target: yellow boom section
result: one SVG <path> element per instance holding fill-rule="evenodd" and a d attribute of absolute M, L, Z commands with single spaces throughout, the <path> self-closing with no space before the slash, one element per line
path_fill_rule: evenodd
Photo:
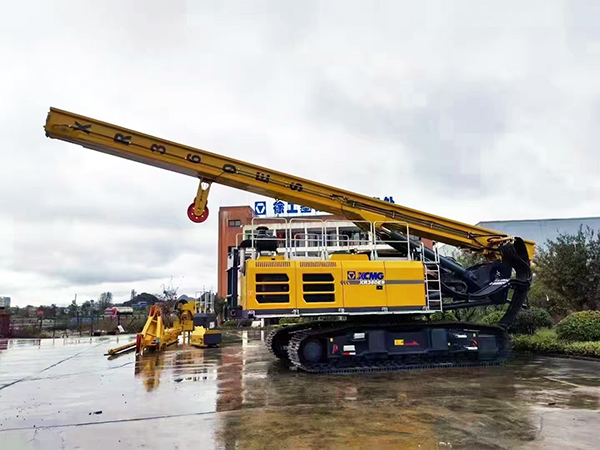
<path fill-rule="evenodd" d="M 401 231 L 403 229 L 382 222 L 389 221 L 405 222 L 410 225 L 410 234 L 473 250 L 495 251 L 503 240 L 510 238 L 506 234 L 452 220 L 294 176 L 145 134 L 76 114 L 50 107 L 44 131 L 48 137 L 70 142 L 95 150 L 198 178 L 204 183 L 217 183 L 261 195 L 313 208 L 317 210 L 343 216 L 363 227 L 360 222 L 365 221 Z M 533 256 L 535 242 L 525 240 L 529 255 Z M 208 189 L 200 188 L 198 197 L 207 195 Z"/>

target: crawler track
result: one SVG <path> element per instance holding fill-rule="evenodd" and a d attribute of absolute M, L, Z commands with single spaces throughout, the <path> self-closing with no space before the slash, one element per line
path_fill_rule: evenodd
<path fill-rule="evenodd" d="M 441 369 L 460 367 L 481 367 L 502 365 L 508 357 L 509 337 L 504 329 L 497 327 L 459 323 L 445 324 L 425 324 L 422 329 L 442 327 L 450 331 L 475 330 L 481 333 L 495 336 L 498 344 L 498 352 L 496 356 L 491 358 L 479 359 L 478 352 L 467 353 L 463 352 L 430 352 L 421 354 L 387 355 L 383 357 L 373 357 L 369 355 L 350 356 L 336 359 L 322 358 L 319 362 L 308 361 L 303 356 L 303 346 L 308 342 L 317 339 L 325 340 L 357 330 L 357 324 L 337 324 L 324 324 L 320 326 L 299 328 L 289 332 L 290 338 L 287 348 L 287 357 L 294 366 L 305 372 L 316 374 L 345 374 L 371 372 L 382 372 L 408 370 Z M 371 324 L 360 328 L 365 330 L 401 329 L 402 325 L 395 323 L 386 324 Z M 414 324 L 410 324 L 410 328 L 414 328 Z"/>
<path fill-rule="evenodd" d="M 311 323 L 304 323 L 302 324 L 288 326 L 271 331 L 266 338 L 266 344 L 269 351 L 276 357 L 283 360 L 287 360 L 289 359 L 287 351 L 287 347 L 292 334 L 306 328 L 310 328 L 315 325 Z"/>

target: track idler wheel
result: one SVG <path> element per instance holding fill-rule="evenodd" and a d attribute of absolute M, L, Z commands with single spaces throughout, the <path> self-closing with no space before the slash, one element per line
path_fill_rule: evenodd
<path fill-rule="evenodd" d="M 315 339 L 309 339 L 301 348 L 301 352 L 303 360 L 310 363 L 316 363 L 322 361 L 324 352 L 323 346 L 321 342 Z"/>
<path fill-rule="evenodd" d="M 188 217 L 192 222 L 199 223 L 206 221 L 209 215 L 209 209 L 207 205 L 201 215 L 196 215 L 194 210 L 195 208 L 195 198 L 193 203 L 188 207 L 187 212 Z"/>

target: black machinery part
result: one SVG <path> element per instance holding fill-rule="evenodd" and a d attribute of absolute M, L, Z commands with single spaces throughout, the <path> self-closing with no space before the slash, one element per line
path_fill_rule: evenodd
<path fill-rule="evenodd" d="M 217 322 L 217 318 L 216 313 L 196 313 L 193 317 L 193 323 L 194 327 L 201 326 L 208 329 L 210 328 L 211 323 L 216 324 Z"/>
<path fill-rule="evenodd" d="M 365 324 L 342 322 L 314 322 L 297 326 L 289 330 L 276 330 L 269 343 L 279 339 L 279 344 L 289 339 L 286 347 L 288 360 L 300 370 L 311 373 L 349 373 L 424 369 L 498 365 L 504 363 L 508 357 L 510 346 L 509 334 L 501 327 L 453 322 L 449 323 L 393 322 L 374 322 Z M 275 351 L 270 347 L 274 354 L 281 353 L 282 347 Z M 285 334 L 277 338 L 277 331 Z"/>
<path fill-rule="evenodd" d="M 509 308 L 499 323 L 501 327 L 508 328 L 512 323 L 525 302 L 531 283 L 531 272 L 529 256 L 524 241 L 516 236 L 512 241 L 505 242 L 497 249 L 501 256 L 501 261 L 478 264 L 469 268 L 465 268 L 453 259 L 439 256 L 441 284 L 443 297 L 452 298 L 452 303 L 443 305 L 446 310 L 477 306 L 509 303 Z M 409 240 L 411 249 L 407 248 L 407 238 L 400 232 L 387 230 L 378 232 L 388 244 L 401 253 L 423 249 L 425 261 L 436 261 L 436 255 L 433 251 L 425 247 L 421 247 L 420 243 Z M 508 300 L 508 293 L 510 289 L 514 290 L 512 297 Z M 499 283 L 499 281 L 510 279 L 508 283 Z M 515 278 L 510 278 L 514 269 Z"/>

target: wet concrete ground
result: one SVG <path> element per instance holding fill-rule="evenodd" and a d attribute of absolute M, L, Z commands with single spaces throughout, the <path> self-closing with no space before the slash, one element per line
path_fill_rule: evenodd
<path fill-rule="evenodd" d="M 205 350 L 179 345 L 163 353 L 137 358 L 131 353 L 110 360 L 104 355 L 109 348 L 131 341 L 132 337 L 0 341 L 0 449 L 286 449 L 585 449 L 600 449 L 600 363 L 540 357 L 514 359 L 505 367 L 355 375 L 317 376 L 302 374 L 281 366 L 265 351 L 259 331 L 226 337 L 223 348 Z"/>

